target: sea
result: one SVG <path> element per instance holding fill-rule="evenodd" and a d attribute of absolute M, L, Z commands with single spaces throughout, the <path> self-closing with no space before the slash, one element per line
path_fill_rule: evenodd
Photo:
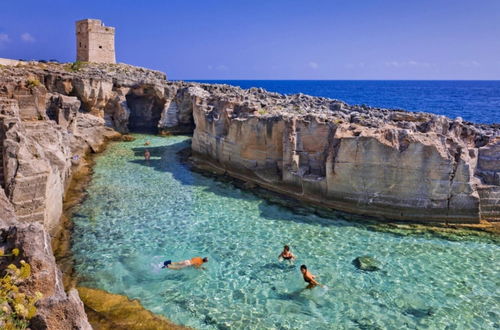
<path fill-rule="evenodd" d="M 197 82 L 235 85 L 245 89 L 253 87 L 263 88 L 271 92 L 276 92 L 284 94 L 294 94 L 299 93 L 341 100 L 352 105 L 359 104 L 385 108 L 427 112 L 447 116 L 453 119 L 459 117 L 466 121 L 489 124 L 500 123 L 500 81 L 479 81 L 451 80 L 433 81 L 413 80 L 192 80 Z"/>
<path fill-rule="evenodd" d="M 287 207 L 222 180 L 191 171 L 179 158 L 178 152 L 190 146 L 190 136 L 162 136 L 134 134 L 136 141 L 113 143 L 102 153 L 95 157 L 92 180 L 87 188 L 87 198 L 73 210 L 72 249 L 79 285 L 98 288 L 139 300 L 146 309 L 169 318 L 175 323 L 198 329 L 500 329 L 500 296 L 499 285 L 500 245 L 497 238 L 486 234 L 458 232 L 447 236 L 441 233 L 407 229 L 382 230 L 365 219 L 342 213 L 326 218 L 304 209 Z M 479 123 L 500 123 L 500 81 L 226 81 L 201 81 L 231 84 L 244 88 L 257 87 L 286 94 L 301 93 L 339 99 L 351 104 L 429 112 Z M 205 269 L 186 269 L 178 271 L 161 268 L 164 260 L 181 261 L 195 256 L 209 257 Z M 306 289 L 299 270 L 301 264 L 306 265 L 322 285 L 310 290 Z M 369 272 L 357 269 L 354 259 L 366 255 L 376 260 L 380 270 Z M 277 259 L 286 243 L 298 259 L 290 262 Z M 145 161 L 143 155 L 146 147 L 151 151 L 151 160 Z"/>
<path fill-rule="evenodd" d="M 198 329 L 461 329 L 500 329 L 500 296 L 499 285 L 500 245 L 494 237 L 460 232 L 444 237 L 438 233 L 406 229 L 386 231 L 375 227 L 360 217 L 340 213 L 326 219 L 304 208 L 289 208 L 227 182 L 192 171 L 181 162 L 177 153 L 190 146 L 190 136 L 159 136 L 134 134 L 135 141 L 114 143 L 96 157 L 92 180 L 87 189 L 87 198 L 75 210 L 73 217 L 72 249 L 79 285 L 97 288 L 139 300 L 146 309 L 166 317 L 175 323 Z M 196 256 L 209 257 L 204 269 L 184 269 L 179 271 L 161 268 L 164 260 L 182 261 Z M 380 270 L 371 272 L 358 269 L 353 261 L 362 255 L 376 259 Z M 304 263 L 322 285 L 308 291 L 299 269 Z M 290 262 L 277 259 L 286 243 L 298 259 Z M 151 160 L 145 161 L 143 155 L 146 148 L 151 151 Z"/>

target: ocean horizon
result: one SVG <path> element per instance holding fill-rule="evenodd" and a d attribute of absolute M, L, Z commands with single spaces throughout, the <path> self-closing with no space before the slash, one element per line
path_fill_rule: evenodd
<path fill-rule="evenodd" d="M 206 83 L 227 84 L 241 87 L 245 89 L 254 87 L 263 88 L 271 92 L 276 92 L 289 95 L 301 93 L 319 97 L 324 97 L 341 100 L 349 104 L 363 104 L 371 106 L 392 109 L 399 109 L 417 112 L 428 112 L 453 118 L 460 117 L 467 121 L 486 124 L 500 123 L 500 80 L 264 80 L 195 80 L 191 79 L 183 81 Z"/>

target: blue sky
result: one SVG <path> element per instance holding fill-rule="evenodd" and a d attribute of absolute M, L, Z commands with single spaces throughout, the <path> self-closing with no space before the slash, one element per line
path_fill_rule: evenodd
<path fill-rule="evenodd" d="M 224 1 L 220 0 L 180 1 L 158 0 L 143 1 L 131 0 L 109 1 L 104 0 L 68 1 L 1 0 L 0 19 L 0 57 L 31 59 L 57 59 L 61 61 L 73 61 L 75 56 L 74 21 L 84 18 L 100 18 L 106 25 L 116 27 L 117 61 L 165 71 L 170 79 L 500 79 L 500 0 L 282 0 Z"/>

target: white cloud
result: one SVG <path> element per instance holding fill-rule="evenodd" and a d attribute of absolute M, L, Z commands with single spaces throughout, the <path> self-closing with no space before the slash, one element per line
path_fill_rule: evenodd
<path fill-rule="evenodd" d="M 453 64 L 464 68 L 468 68 L 479 67 L 480 65 L 480 63 L 474 60 L 470 60 L 472 61 L 461 61 L 453 62 Z"/>
<path fill-rule="evenodd" d="M 406 61 L 391 61 L 385 62 L 385 66 L 390 67 L 398 68 L 403 67 L 431 67 L 435 66 L 433 63 L 423 62 L 413 60 L 410 60 Z"/>
<path fill-rule="evenodd" d="M 0 33 L 0 46 L 5 43 L 10 42 L 10 39 L 8 35 L 4 33 Z"/>
<path fill-rule="evenodd" d="M 315 70 L 318 69 L 319 66 L 318 63 L 312 61 L 308 63 L 308 65 L 311 69 Z"/>
<path fill-rule="evenodd" d="M 35 39 L 30 33 L 26 32 L 21 35 L 21 39 L 26 42 L 34 42 L 35 40 Z"/>

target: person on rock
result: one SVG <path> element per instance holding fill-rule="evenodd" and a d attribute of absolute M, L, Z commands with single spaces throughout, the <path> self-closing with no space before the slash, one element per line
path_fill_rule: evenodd
<path fill-rule="evenodd" d="M 182 269 L 188 267 L 192 267 L 206 269 L 201 266 L 205 263 L 209 261 L 207 257 L 202 258 L 200 257 L 193 257 L 193 258 L 186 260 L 178 262 L 173 262 L 170 260 L 166 260 L 162 268 L 167 268 L 171 269 L 176 270 Z"/>
<path fill-rule="evenodd" d="M 285 245 L 283 250 L 280 254 L 278 258 L 279 259 L 289 260 L 290 262 L 295 259 L 296 259 L 296 257 L 292 252 L 291 254 L 290 247 L 287 245 Z"/>
<path fill-rule="evenodd" d="M 308 270 L 306 265 L 301 265 L 300 268 L 300 270 L 303 276 L 304 281 L 308 283 L 308 286 L 305 288 L 309 289 L 313 288 L 318 285 L 322 286 L 321 285 L 321 284 L 315 280 L 316 275 L 311 274 Z"/>
<path fill-rule="evenodd" d="M 146 161 L 149 161 L 151 156 L 151 154 L 149 150 L 147 148 L 144 153 L 144 157 Z"/>

